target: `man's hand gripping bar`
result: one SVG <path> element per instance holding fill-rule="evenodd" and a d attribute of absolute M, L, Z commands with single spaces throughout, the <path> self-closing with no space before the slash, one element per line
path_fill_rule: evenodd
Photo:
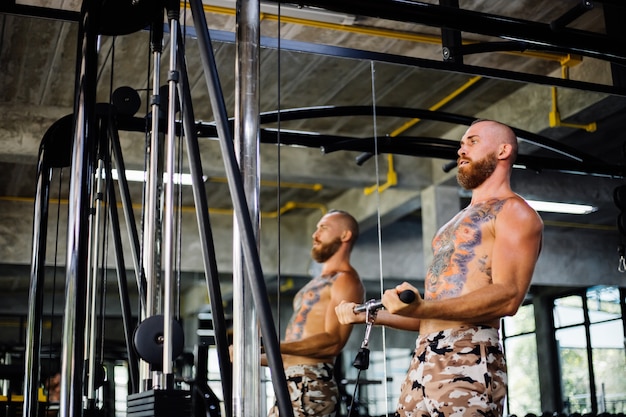
<path fill-rule="evenodd" d="M 354 313 L 366 312 L 373 313 L 380 309 L 384 307 L 381 299 L 376 300 L 372 299 L 363 304 L 358 305 L 353 309 Z M 403 290 L 399 295 L 400 300 L 407 304 L 412 303 L 415 299 L 415 293 L 410 290 Z"/>

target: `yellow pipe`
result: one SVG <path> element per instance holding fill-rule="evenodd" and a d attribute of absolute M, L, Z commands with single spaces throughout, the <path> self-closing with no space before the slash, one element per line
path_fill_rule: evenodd
<path fill-rule="evenodd" d="M 556 86 L 551 86 L 551 110 L 549 114 L 549 125 L 551 128 L 558 127 L 568 127 L 578 129 L 582 129 L 588 132 L 594 132 L 597 128 L 596 121 L 588 124 L 575 124 L 562 122 L 558 106 L 558 95 Z M 574 59 L 572 57 L 568 57 L 568 59 L 563 60 L 561 68 L 562 76 L 563 79 L 569 79 L 569 67 L 576 64 Z"/>
<path fill-rule="evenodd" d="M 562 68 L 567 68 L 572 67 L 578 65 L 583 62 L 582 61 L 583 59 L 581 55 L 570 54 L 566 54 L 560 61 Z"/>
<path fill-rule="evenodd" d="M 282 293 L 287 291 L 293 289 L 295 285 L 294 283 L 294 279 L 291 277 L 290 277 L 286 279 L 285 283 L 281 284 L 279 287 L 279 291 Z"/>
<path fill-rule="evenodd" d="M 397 185 L 397 174 L 394 169 L 393 162 L 393 157 L 390 153 L 387 156 L 388 163 L 387 178 L 385 183 L 379 186 L 375 184 L 369 187 L 364 188 L 364 194 L 369 195 L 376 191 L 376 189 L 380 193 L 393 186 Z"/>
<path fill-rule="evenodd" d="M 364 188 L 364 194 L 369 195 L 378 189 L 378 192 L 382 192 L 391 187 L 397 185 L 397 175 L 393 165 L 393 158 L 391 154 L 388 155 L 388 162 L 387 181 L 378 187 L 375 185 Z M 465 83 L 450 94 L 439 101 L 429 108 L 430 111 L 436 111 L 451 101 L 469 88 L 481 79 L 483 77 L 477 76 L 472 77 Z M 418 123 L 422 119 L 418 118 L 414 118 L 402 125 L 391 133 L 389 137 L 396 137 Z"/>
<path fill-rule="evenodd" d="M 278 210 L 273 212 L 262 212 L 261 215 L 262 217 L 271 218 L 275 218 L 279 216 L 284 214 L 289 211 L 300 208 L 309 209 L 319 209 L 322 213 L 322 215 L 326 214 L 328 211 L 327 207 L 323 204 L 317 203 L 305 203 L 299 202 L 289 201 Z"/>
<path fill-rule="evenodd" d="M 480 76 L 473 76 L 465 83 L 450 94 L 429 108 L 430 111 L 434 111 L 438 110 L 445 105 L 451 101 L 466 90 L 477 82 L 483 78 Z M 411 127 L 418 123 L 422 119 L 415 118 L 405 123 L 390 134 L 391 137 L 395 137 L 399 135 L 407 130 Z"/>
<path fill-rule="evenodd" d="M 314 203 L 303 203 L 290 201 L 276 211 L 270 212 L 262 212 L 260 217 L 271 218 L 275 218 L 287 212 L 297 208 L 307 208 L 318 209 L 322 211 L 322 214 L 326 214 L 328 210 L 325 205 Z M 259 184 L 263 186 L 274 187 L 293 188 L 313 190 L 314 191 L 319 191 L 323 189 L 323 185 L 318 183 L 312 184 L 288 182 L 280 182 L 268 180 L 261 180 Z M 219 177 L 209 177 L 207 181 L 219 183 L 227 183 L 227 178 Z M 221 214 L 232 214 L 232 210 L 228 210 L 229 213 L 218 213 Z M 214 213 L 216 209 L 210 209 L 210 213 Z"/>

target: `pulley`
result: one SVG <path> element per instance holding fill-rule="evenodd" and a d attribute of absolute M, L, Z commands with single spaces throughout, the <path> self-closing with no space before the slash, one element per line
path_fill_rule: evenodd
<path fill-rule="evenodd" d="M 135 331 L 133 339 L 136 351 L 141 358 L 153 366 L 156 370 L 161 370 L 163 365 L 164 327 L 164 319 L 163 315 L 155 315 L 146 319 L 139 324 Z M 172 361 L 182 353 L 184 345 L 184 333 L 181 325 L 177 320 L 172 320 Z"/>
<path fill-rule="evenodd" d="M 129 116 L 134 116 L 141 107 L 141 100 L 139 94 L 134 88 L 127 86 L 120 86 L 112 94 L 111 100 L 113 105 L 116 107 L 118 113 Z"/>

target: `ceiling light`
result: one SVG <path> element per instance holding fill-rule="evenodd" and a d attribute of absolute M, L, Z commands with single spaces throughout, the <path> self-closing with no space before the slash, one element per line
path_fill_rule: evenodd
<path fill-rule="evenodd" d="M 125 174 L 127 181 L 132 182 L 145 182 L 146 172 L 138 170 L 126 170 Z M 182 185 L 192 185 L 192 179 L 191 174 L 182 173 L 174 173 L 174 183 Z M 119 175 L 117 169 L 111 169 L 111 176 L 113 180 L 118 180 Z M 167 183 L 168 174 L 163 174 L 164 183 Z M 203 176 L 203 182 L 206 181 L 207 177 Z"/>
<path fill-rule="evenodd" d="M 526 200 L 529 205 L 537 211 L 548 212 L 560 213 L 567 214 L 588 214 L 596 211 L 598 208 L 590 205 L 554 202 L 542 201 L 530 200 Z"/>

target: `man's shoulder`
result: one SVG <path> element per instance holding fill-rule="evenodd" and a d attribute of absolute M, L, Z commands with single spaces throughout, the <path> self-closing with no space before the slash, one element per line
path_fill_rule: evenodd
<path fill-rule="evenodd" d="M 332 290 L 337 291 L 355 293 L 364 293 L 364 285 L 361 279 L 356 270 L 352 269 L 344 269 L 346 270 L 337 271 L 335 279 Z"/>
<path fill-rule="evenodd" d="M 348 268 L 337 271 L 335 275 L 335 282 L 340 281 L 356 281 L 361 282 L 361 279 L 357 271 L 353 268 Z"/>
<path fill-rule="evenodd" d="M 503 216 L 510 216 L 521 219 L 542 223 L 541 217 L 538 214 L 528 203 L 524 198 L 516 194 L 504 197 L 488 199 L 481 203 L 475 205 L 465 213 L 458 213 L 462 216 L 475 217 L 479 214 L 483 217 L 490 218 L 495 218 Z"/>
<path fill-rule="evenodd" d="M 521 221 L 528 224 L 532 224 L 543 227 L 543 221 L 535 209 L 531 207 L 525 199 L 518 195 L 512 197 L 505 200 L 505 204 L 503 206 L 503 214 L 514 217 L 517 221 Z"/>
<path fill-rule="evenodd" d="M 544 224 L 542 219 L 538 213 L 521 197 L 517 197 L 509 199 L 503 209 L 497 217 L 495 224 L 495 230 L 502 232 L 499 236 L 516 236 L 523 239 L 528 242 L 534 241 L 541 242 L 543 234 Z"/>

